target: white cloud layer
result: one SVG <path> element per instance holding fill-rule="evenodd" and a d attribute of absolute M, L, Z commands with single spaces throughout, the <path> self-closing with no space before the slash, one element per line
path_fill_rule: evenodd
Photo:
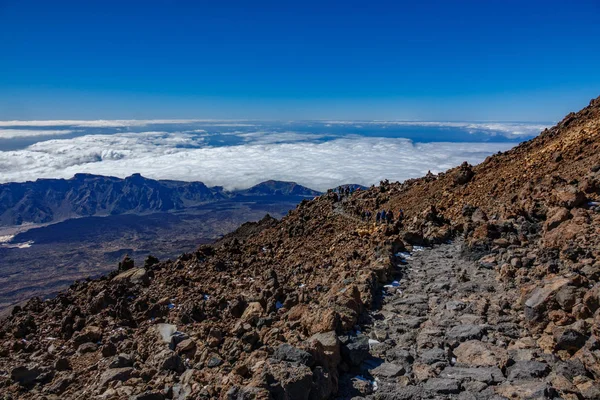
<path fill-rule="evenodd" d="M 0 139 L 12 139 L 28 137 L 53 136 L 66 135 L 75 132 L 72 130 L 38 130 L 16 129 L 0 129 Z"/>
<path fill-rule="evenodd" d="M 4 121 L 0 121 L 0 127 L 44 127 L 67 126 L 94 128 L 117 128 L 136 127 L 157 124 L 177 124 L 204 123 L 213 124 L 216 126 L 254 126 L 251 124 L 242 124 L 235 120 L 201 119 L 158 119 L 154 120 L 40 120 L 24 121 L 20 120 Z"/>
<path fill-rule="evenodd" d="M 217 127 L 249 127 L 256 126 L 252 121 L 238 120 L 198 119 L 156 119 L 154 120 L 66 120 L 22 121 L 18 120 L 10 121 L 0 121 L 0 127 L 55 127 L 59 126 L 85 128 L 131 128 L 165 124 L 205 124 Z M 311 121 L 318 124 L 329 125 L 336 125 L 360 127 L 367 126 L 404 126 L 446 128 L 456 128 L 463 129 L 473 132 L 479 132 L 498 133 L 512 135 L 536 135 L 549 126 L 548 124 L 517 122 L 442 122 L 420 121 Z"/>
<path fill-rule="evenodd" d="M 321 191 L 344 183 L 377 184 L 381 179 L 403 180 L 424 175 L 427 171 L 440 172 L 466 161 L 477 164 L 490 154 L 510 148 L 515 143 L 415 143 L 406 139 L 351 136 L 322 142 L 298 140 L 307 138 L 303 135 L 285 138 L 282 134 L 264 132 L 257 137 L 243 136 L 246 143 L 241 145 L 218 147 L 207 146 L 203 135 L 185 133 L 145 132 L 82 136 L 71 139 L 56 139 L 40 142 L 21 150 L 0 152 L 0 182 L 34 180 L 38 178 L 69 178 L 80 172 L 123 177 L 136 173 L 155 179 L 170 179 L 190 181 L 202 181 L 209 185 L 221 185 L 227 188 L 245 188 L 268 179 L 292 181 Z"/>
<path fill-rule="evenodd" d="M 472 133 L 480 131 L 482 132 L 499 133 L 521 136 L 526 135 L 536 135 L 545 129 L 551 126 L 547 124 L 530 123 L 514 122 L 441 122 L 419 121 L 366 121 L 362 122 L 350 121 L 325 121 L 324 123 L 331 125 L 360 125 L 399 126 L 429 127 L 442 128 L 455 128 L 464 129 Z"/>

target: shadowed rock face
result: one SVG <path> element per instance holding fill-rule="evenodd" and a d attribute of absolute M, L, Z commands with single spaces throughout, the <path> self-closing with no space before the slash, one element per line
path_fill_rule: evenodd
<path fill-rule="evenodd" d="M 0 226 L 20 225 L 24 223 L 45 223 L 62 220 L 73 217 L 148 213 L 174 211 L 238 196 L 275 195 L 315 196 L 320 193 L 291 182 L 269 181 L 244 190 L 228 192 L 221 187 L 208 187 L 201 182 L 188 182 L 146 179 L 138 173 L 124 179 L 86 174 L 77 174 L 69 180 L 59 179 L 39 179 L 34 182 L 0 184 Z"/>
<path fill-rule="evenodd" d="M 56 298 L 45 302 L 33 299 L 3 322 L 0 339 L 0 390 L 20 398 L 38 398 L 48 392 L 64 398 L 88 397 L 123 398 L 138 396 L 238 399 L 325 399 L 334 396 L 376 398 L 598 398 L 600 393 L 600 283 L 600 207 L 600 98 L 535 139 L 473 167 L 464 165 L 443 173 L 401 183 L 382 182 L 380 186 L 340 196 L 333 192 L 302 203 L 279 222 L 269 221 L 246 227 L 215 245 L 202 247 L 173 261 L 131 266 L 129 274 L 117 271 L 101 279 L 77 283 Z M 364 211 L 392 210 L 395 216 L 403 208 L 405 219 L 378 223 L 364 218 Z M 70 370 L 57 370 L 58 359 L 66 359 Z"/>

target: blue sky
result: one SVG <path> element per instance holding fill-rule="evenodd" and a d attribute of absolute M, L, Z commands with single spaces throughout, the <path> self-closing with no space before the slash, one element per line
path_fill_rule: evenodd
<path fill-rule="evenodd" d="M 273 119 L 382 119 L 555 121 L 587 104 L 590 98 L 600 95 L 600 6 L 598 1 L 402 1 L 389 2 L 265 1 L 56 1 L 0 0 L 0 119 L 231 118 Z"/>

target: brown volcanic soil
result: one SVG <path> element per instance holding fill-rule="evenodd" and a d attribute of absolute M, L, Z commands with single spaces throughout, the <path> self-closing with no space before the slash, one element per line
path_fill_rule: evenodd
<path fill-rule="evenodd" d="M 600 358 L 600 229 L 600 98 L 578 113 L 569 115 L 554 128 L 504 154 L 494 155 L 478 166 L 463 165 L 444 173 L 402 183 L 388 183 L 339 199 L 333 192 L 303 203 L 277 223 L 267 219 L 244 227 L 214 246 L 205 246 L 172 262 L 149 262 L 143 268 L 125 260 L 119 270 L 102 279 L 77 283 L 56 298 L 45 302 L 34 300 L 12 314 L 0 331 L 0 390 L 17 398 L 135 398 L 322 399 L 332 397 L 340 386 L 342 397 L 365 396 L 376 398 L 444 398 L 461 394 L 462 398 L 600 398 Z M 360 218 L 362 210 L 392 209 L 396 215 L 401 207 L 406 212 L 404 223 L 378 225 Z M 398 252 L 419 252 L 412 246 L 444 243 L 457 236 L 457 243 L 440 245 L 413 267 L 405 267 Z M 380 299 L 380 287 L 395 278 L 415 284 L 394 301 Z M 366 371 L 387 385 L 376 392 L 374 382 L 351 377 Z M 431 270 L 431 275 L 410 273 L 411 268 Z M 378 354 L 377 341 L 388 346 Z M 388 325 L 378 332 L 379 318 Z M 493 275 L 498 282 L 484 286 Z M 383 309 L 380 313 L 368 313 L 374 307 Z M 397 322 L 389 313 L 403 316 Z"/>

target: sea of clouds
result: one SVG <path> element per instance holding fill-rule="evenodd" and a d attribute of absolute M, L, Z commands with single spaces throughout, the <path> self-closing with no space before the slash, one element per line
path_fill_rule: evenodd
<path fill-rule="evenodd" d="M 519 142 L 540 132 L 546 125 L 536 124 L 393 122 L 366 122 L 326 121 L 316 123 L 314 131 L 303 126 L 302 130 L 294 130 L 298 125 L 267 125 L 245 121 L 174 120 L 124 121 L 0 121 L 0 139 L 15 140 L 40 136 L 40 140 L 16 150 L 0 150 L 0 182 L 15 182 L 45 178 L 70 178 L 76 173 L 89 173 L 122 177 L 137 173 L 150 178 L 206 182 L 207 185 L 221 185 L 228 189 L 245 188 L 269 179 L 292 181 L 321 191 L 345 183 L 356 183 L 368 186 L 383 179 L 402 180 L 447 170 L 463 162 L 478 163 L 493 153 L 507 150 Z M 372 124 L 379 128 L 396 124 L 414 126 L 430 129 L 455 129 L 478 132 L 473 142 L 455 141 L 421 142 L 400 137 L 356 134 L 356 126 L 367 131 Z M 327 129 L 333 125 L 340 127 L 351 126 L 355 129 L 350 134 L 329 133 Z M 485 141 L 480 135 L 503 135 L 514 139 L 502 141 Z M 79 131 L 82 128 L 116 128 L 106 133 Z M 79 132 L 75 137 L 61 138 Z M 160 130 L 161 125 L 169 129 Z"/>

